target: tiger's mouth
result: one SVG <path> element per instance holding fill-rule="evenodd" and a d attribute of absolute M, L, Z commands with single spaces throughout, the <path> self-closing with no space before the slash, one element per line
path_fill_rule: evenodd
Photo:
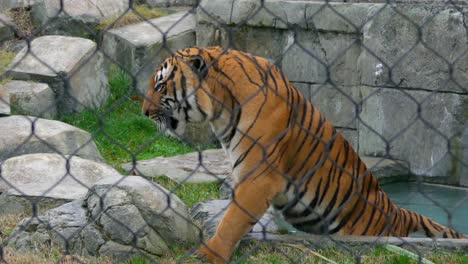
<path fill-rule="evenodd" d="M 154 112 L 148 117 L 157 124 L 161 129 L 166 128 L 171 130 L 175 130 L 178 128 L 179 120 L 178 120 L 169 114 L 164 112 Z"/>
<path fill-rule="evenodd" d="M 172 130 L 176 130 L 179 122 L 178 120 L 172 117 L 170 117 L 167 119 L 167 123 Z"/>

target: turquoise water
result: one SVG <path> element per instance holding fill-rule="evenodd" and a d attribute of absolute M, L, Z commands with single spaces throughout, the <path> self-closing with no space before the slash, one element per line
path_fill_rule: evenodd
<path fill-rule="evenodd" d="M 444 225 L 448 225 L 448 215 L 451 214 L 451 226 L 455 228 L 457 231 L 468 234 L 468 189 L 454 189 L 441 186 L 437 186 L 424 184 L 420 184 L 420 188 L 418 188 L 418 183 L 397 182 L 399 183 L 386 184 L 381 186 L 395 204 L 422 214 Z"/>

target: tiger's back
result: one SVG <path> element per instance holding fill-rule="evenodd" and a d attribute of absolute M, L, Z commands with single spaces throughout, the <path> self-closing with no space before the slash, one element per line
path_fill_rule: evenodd
<path fill-rule="evenodd" d="M 222 263 L 228 260 L 239 239 L 252 228 L 270 205 L 281 211 L 286 220 L 302 231 L 321 234 L 407 236 L 411 233 L 419 231 L 427 235 L 460 238 L 464 236 L 416 213 L 397 207 L 380 188 L 375 177 L 371 174 L 352 147 L 324 116 L 290 83 L 280 69 L 265 59 L 234 50 L 224 50 L 218 47 L 205 48 L 192 48 L 179 51 L 165 62 L 153 77 L 143 109 L 148 116 L 167 116 L 158 120 L 176 119 L 178 126 L 188 122 L 206 122 L 210 124 L 231 160 L 236 186 L 233 204 L 229 207 L 216 233 L 198 253 L 214 263 Z M 168 99 L 174 101 L 173 105 L 161 103 Z M 175 131 L 179 129 L 168 124 Z"/>

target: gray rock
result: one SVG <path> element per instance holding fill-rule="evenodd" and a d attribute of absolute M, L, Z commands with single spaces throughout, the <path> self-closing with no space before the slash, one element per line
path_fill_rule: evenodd
<path fill-rule="evenodd" d="M 232 0 L 202 0 L 199 4 L 197 11 L 197 21 L 201 24 L 205 23 L 216 24 L 215 21 L 219 21 L 221 25 L 219 26 L 227 25 L 231 24 L 232 13 L 234 9 L 235 5 L 237 5 L 238 1 Z"/>
<path fill-rule="evenodd" d="M 89 133 L 67 124 L 57 121 L 36 118 L 23 116 L 0 117 L 0 126 L 2 129 L 2 133 L 0 133 L 0 160 L 4 161 L 8 158 L 33 153 L 59 153 L 63 155 L 75 155 L 85 159 L 100 161 L 104 160 L 100 154 Z M 34 126 L 34 133 L 31 131 Z"/>
<path fill-rule="evenodd" d="M 370 172 L 376 176 L 379 183 L 384 183 L 390 180 L 394 179 L 398 179 L 398 176 L 407 177 L 409 176 L 410 172 L 408 168 L 408 164 L 405 164 L 405 162 L 399 160 L 395 160 L 375 157 L 370 157 L 366 156 L 361 159 L 367 167 Z"/>
<path fill-rule="evenodd" d="M 33 214 L 35 210 L 39 213 L 41 213 L 64 204 L 70 202 L 70 199 L 62 199 L 45 197 L 17 195 L 11 194 L 7 192 L 2 193 L 0 192 L 0 215 L 6 215 L 22 213 L 29 215 Z"/>
<path fill-rule="evenodd" d="M 388 156 L 408 162 L 410 171 L 416 175 L 437 176 L 445 176 L 448 183 L 457 184 L 461 175 L 461 169 L 463 157 L 461 152 L 461 136 L 468 117 L 466 116 L 468 103 L 468 95 L 448 93 L 433 93 L 422 91 L 415 91 L 388 89 L 377 89 L 369 87 L 362 87 L 361 94 L 365 99 L 362 104 L 361 122 L 359 122 L 359 141 L 361 154 L 371 156 Z M 422 110 L 418 116 L 418 104 Z"/>
<path fill-rule="evenodd" d="M 20 114 L 40 117 L 50 119 L 56 118 L 57 113 L 55 95 L 51 88 L 47 84 L 21 81 L 10 81 L 2 87 L 0 87 L 0 90 L 5 90 L 9 95 L 9 101 L 13 114 Z"/>
<path fill-rule="evenodd" d="M 99 224 L 107 221 L 115 227 L 108 230 L 117 229 L 122 229 L 122 223 L 118 223 L 115 219 L 126 219 L 118 216 L 126 211 L 120 212 L 119 208 L 128 205 L 134 206 L 134 209 L 138 209 L 139 215 L 135 215 L 130 219 L 135 222 L 140 221 L 147 224 L 144 226 L 134 224 L 130 225 L 126 224 L 126 231 L 113 231 L 115 236 L 121 241 L 126 241 L 127 239 L 124 234 L 130 232 L 139 237 L 144 235 L 153 236 L 160 236 L 165 242 L 167 246 L 176 243 L 191 243 L 197 240 L 195 229 L 188 215 L 188 210 L 179 198 L 162 187 L 150 181 L 138 176 L 125 177 L 117 184 L 111 179 L 107 178 L 97 183 L 88 194 L 86 200 L 91 215 Z M 100 206 L 100 197 L 106 193 L 103 203 L 103 207 Z M 104 215 L 115 220 L 110 222 L 105 218 L 101 218 Z M 164 245 L 160 245 L 159 250 L 164 250 Z M 154 247 L 148 244 L 147 248 L 151 253 L 150 246 Z M 107 214 L 100 214 L 104 210 Z M 169 199 L 170 203 L 166 203 Z"/>
<path fill-rule="evenodd" d="M 178 156 L 166 158 L 160 157 L 149 160 L 138 161 L 135 167 L 130 163 L 123 164 L 122 168 L 127 171 L 131 171 L 136 168 L 136 172 L 142 176 L 149 177 L 154 177 L 165 176 L 179 182 L 203 183 L 208 182 L 217 182 L 222 181 L 231 174 L 231 165 L 222 149 L 216 149 L 212 150 L 205 150 L 201 152 L 201 160 L 200 157 L 199 152 L 196 152 Z"/>
<path fill-rule="evenodd" d="M 356 109 L 358 108 L 359 98 L 359 87 L 349 86 L 319 85 L 310 85 L 310 96 L 309 98 L 314 106 L 336 126 L 341 128 L 356 129 L 356 124 L 357 114 Z"/>
<path fill-rule="evenodd" d="M 11 9 L 16 8 L 33 6 L 35 4 L 43 0 L 3 0 L 1 4 L 1 7 L 5 9 Z"/>
<path fill-rule="evenodd" d="M 196 0 L 145 0 L 145 2 L 148 6 L 155 7 L 162 7 L 181 6 L 194 6 L 196 5 L 198 1 Z"/>
<path fill-rule="evenodd" d="M 9 92 L 5 89 L 0 86 L 0 116 L 7 116 L 11 114 L 11 109 L 9 101 L 10 101 Z"/>
<path fill-rule="evenodd" d="M 48 245 L 52 244 L 58 246 L 63 250 L 67 241 L 70 252 L 75 252 L 79 254 L 87 253 L 91 255 L 97 251 L 88 251 L 81 241 L 82 235 L 92 233 L 93 236 L 89 243 L 94 243 L 94 246 L 98 248 L 105 242 L 101 235 L 94 225 L 89 224 L 86 214 L 86 209 L 82 206 L 83 200 L 76 200 L 46 212 L 36 218 L 26 218 L 19 222 L 13 233 L 9 237 L 9 246 L 24 252 L 38 249 L 37 245 Z"/>
<path fill-rule="evenodd" d="M 72 254 L 84 254 L 94 256 L 109 256 L 116 260 L 125 261 L 135 255 L 142 254 L 146 257 L 153 258 L 168 253 L 171 247 L 194 243 L 198 238 L 187 209 L 180 199 L 160 186 L 137 176 L 129 176 L 116 179 L 112 177 L 103 179 L 91 188 L 84 200 L 80 199 L 51 210 L 39 216 L 39 220 L 28 218 L 23 220 L 15 229 L 9 242 L 10 246 L 23 251 L 36 250 L 35 243 L 53 243 L 64 249 L 64 239 L 68 240 Z M 170 196 L 170 204 L 166 203 Z"/>
<path fill-rule="evenodd" d="M 111 30 L 105 32 L 102 45 L 103 51 L 125 69 L 129 71 L 136 78 L 138 91 L 145 95 L 148 88 L 150 78 L 156 68 L 170 53 L 182 48 L 193 46 L 195 43 L 195 29 L 196 23 L 195 18 L 192 14 L 185 12 L 178 12 L 171 15 Z M 163 38 L 164 33 L 166 36 L 166 44 Z"/>
<path fill-rule="evenodd" d="M 338 130 L 351 145 L 356 152 L 359 152 L 359 138 L 358 131 L 357 129 L 341 128 L 336 129 Z"/>
<path fill-rule="evenodd" d="M 401 15 L 391 8 L 386 8 L 370 21 L 363 29 L 363 43 L 367 49 L 362 52 L 359 59 L 358 67 L 361 73 L 362 84 L 372 86 L 393 86 L 398 85 L 399 87 L 427 89 L 437 91 L 444 91 L 467 92 L 468 80 L 466 73 L 468 66 L 468 60 L 466 60 L 466 46 L 467 32 L 463 23 L 463 11 L 448 6 L 416 5 L 409 7 L 403 5 L 396 8 Z M 418 25 L 425 24 L 421 29 L 421 40 L 418 40 L 418 29 L 414 23 Z M 449 70 L 450 63 L 453 69 L 452 77 Z M 389 68 L 392 68 L 391 80 L 389 74 Z M 453 77 L 455 81 L 448 81 Z"/>
<path fill-rule="evenodd" d="M 296 31 L 288 31 L 287 40 L 282 52 L 282 68 L 291 81 L 324 84 L 332 83 L 335 85 L 354 85 L 359 84 L 359 77 L 356 66 L 356 62 L 361 52 L 360 46 L 356 44 L 356 37 L 352 35 L 339 35 L 332 33 L 320 33 L 313 31 L 294 30 Z M 330 80 L 327 80 L 327 69 L 330 73 Z"/>
<path fill-rule="evenodd" d="M 63 4 L 63 10 L 60 10 L 60 0 L 42 0 L 32 7 L 32 12 L 35 19 L 43 28 L 44 33 L 61 35 L 76 36 L 96 39 L 97 33 L 96 28 L 99 24 L 107 19 L 116 18 L 128 9 L 128 0 L 86 0 L 82 1 L 66 0 L 62 0 Z"/>
<path fill-rule="evenodd" d="M 192 218 L 196 221 L 201 224 L 201 227 L 204 233 L 209 237 L 213 235 L 224 214 L 228 207 L 232 202 L 231 200 L 214 200 L 204 203 L 199 203 L 195 204 L 191 210 L 190 214 Z M 276 223 L 278 216 L 272 211 L 274 210 L 270 210 L 256 223 L 251 232 L 256 233 L 260 232 L 277 233 L 282 233 L 284 229 L 281 222 Z"/>
<path fill-rule="evenodd" d="M 88 39 L 60 36 L 44 36 L 34 39 L 31 43 L 31 51 L 25 48 L 16 56 L 9 69 L 8 74 L 15 79 L 22 80 L 29 80 L 47 83 L 56 94 L 60 112 L 65 113 L 80 111 L 86 108 L 95 108 L 101 106 L 106 100 L 109 95 L 109 90 L 105 64 L 102 54 L 96 51 L 96 43 Z"/>
<path fill-rule="evenodd" d="M 232 177 L 227 177 L 222 183 L 220 187 L 219 188 L 219 198 L 222 199 L 232 199 L 235 189 Z"/>
<path fill-rule="evenodd" d="M 121 263 L 124 262 L 130 258 L 130 256 L 137 256 L 141 255 L 141 250 L 139 253 L 138 249 L 137 249 L 132 246 L 127 245 L 123 245 L 114 241 L 110 240 L 111 241 L 108 241 L 103 245 L 99 248 L 99 255 L 104 256 L 108 256 L 112 258 L 113 260 Z M 145 259 L 149 257 L 145 254 Z"/>
<path fill-rule="evenodd" d="M 8 40 L 14 38 L 15 35 L 13 30 L 15 26 L 14 25 L 12 19 L 8 16 L 4 14 L 0 13 L 0 41 L 3 42 Z"/>
<path fill-rule="evenodd" d="M 0 204 L 8 204 L 8 207 L 1 207 L 0 214 L 30 212 L 32 212 L 33 203 L 43 208 L 49 205 L 52 199 L 54 205 L 61 204 L 73 200 L 83 198 L 94 183 L 106 177 L 114 178 L 119 178 L 120 174 L 112 168 L 104 164 L 89 160 L 82 159 L 78 157 L 63 156 L 56 154 L 51 154 L 40 153 L 36 154 L 29 154 L 8 159 L 2 163 L 1 167 L 0 190 Z"/>
<path fill-rule="evenodd" d="M 468 125 L 465 125 L 465 127 L 462 139 L 463 160 L 462 163 L 462 172 L 460 181 L 460 185 L 463 186 L 468 187 Z"/>
<path fill-rule="evenodd" d="M 357 28 L 367 22 L 367 19 L 385 5 L 379 4 L 366 4 L 354 5 L 334 3 L 330 3 L 333 9 L 325 7 L 322 2 L 304 1 L 266 1 L 263 3 L 253 0 L 237 1 L 231 0 L 227 1 L 223 0 L 205 0 L 200 2 L 199 17 L 198 21 L 201 23 L 213 23 L 216 21 L 229 25 L 236 24 L 244 24 L 254 27 L 265 27 L 281 29 L 290 29 L 293 27 L 304 29 L 342 33 L 348 34 L 357 33 Z"/>

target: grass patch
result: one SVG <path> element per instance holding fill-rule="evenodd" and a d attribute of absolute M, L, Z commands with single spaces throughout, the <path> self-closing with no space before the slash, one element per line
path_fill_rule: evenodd
<path fill-rule="evenodd" d="M 0 218 L 0 246 L 2 243 L 2 241 L 6 239 L 12 234 L 13 230 L 18 222 L 25 217 L 23 214 L 10 214 L 6 215 L 1 215 Z"/>
<path fill-rule="evenodd" d="M 48 264 L 57 263 L 66 264 L 89 263 L 110 264 L 115 263 L 108 257 L 86 257 L 75 255 L 64 255 L 62 250 L 56 247 L 52 247 L 40 246 L 37 250 L 37 252 L 18 252 L 8 247 L 4 249 L 4 255 L 2 260 L 9 264 Z"/>
<path fill-rule="evenodd" d="M 117 28 L 132 24 L 138 23 L 143 21 L 160 17 L 168 15 L 168 11 L 158 8 L 151 8 L 144 4 L 142 5 L 133 5 L 133 9 L 129 11 L 121 17 L 117 16 L 112 17 L 104 21 L 97 27 L 99 30 Z"/>
<path fill-rule="evenodd" d="M 232 263 L 247 264 L 257 264 L 270 263 L 274 264 L 293 263 L 310 263 L 325 264 L 336 263 L 345 264 L 356 263 L 358 259 L 365 264 L 417 264 L 417 260 L 389 251 L 383 246 L 378 246 L 374 248 L 362 246 L 346 247 L 347 249 L 335 247 L 327 248 L 311 248 L 310 250 L 305 247 L 282 243 L 276 243 L 269 241 L 243 241 L 236 250 L 232 259 Z M 6 263 L 15 264 L 83 263 L 91 263 L 108 264 L 116 262 L 107 257 L 86 257 L 74 255 L 64 255 L 64 251 L 58 247 L 39 245 L 35 252 L 18 252 L 8 247 L 3 248 L 3 257 Z M 458 264 L 468 264 L 468 255 L 464 251 L 434 250 L 429 250 L 417 252 L 413 249 L 408 249 L 416 254 L 420 254 L 426 259 L 435 263 Z M 182 263 L 199 264 L 206 263 L 187 254 L 187 248 L 173 248 L 173 252 L 158 258 L 157 263 L 169 264 Z M 18 214 L 14 215 L 0 216 L 0 238 L 7 239 L 17 222 L 26 216 Z M 132 264 L 148 264 L 155 262 L 140 256 L 136 256 L 123 263 Z M 188 185 L 187 190 L 193 187 Z M 171 185 L 176 183 L 165 183 Z"/>
<path fill-rule="evenodd" d="M 20 39 L 33 36 L 33 35 L 35 28 L 32 18 L 31 8 L 27 7 L 20 7 L 18 8 L 12 9 L 7 12 L 7 15 L 12 18 L 13 21 L 15 25 L 17 32 L 16 34 Z"/>
<path fill-rule="evenodd" d="M 153 181 L 174 193 L 177 196 L 190 208 L 196 203 L 215 199 L 219 199 L 219 191 L 220 183 L 187 183 L 181 184 L 165 177 L 158 177 L 153 179 Z"/>
<path fill-rule="evenodd" d="M 183 154 L 195 151 L 193 147 L 178 140 L 164 136 L 162 133 L 157 132 L 154 123 L 145 116 L 141 114 L 141 103 L 131 100 L 131 79 L 123 71 L 116 69 L 111 69 L 109 79 L 111 95 L 105 106 L 97 110 L 86 110 L 80 113 L 63 116 L 60 119 L 64 122 L 80 128 L 91 133 L 98 148 L 108 164 L 121 171 L 120 165 L 133 159 L 139 160 L 153 158 L 159 156 L 171 156 Z"/>
<path fill-rule="evenodd" d="M 5 78 L 5 73 L 8 67 L 11 63 L 15 57 L 16 55 L 15 53 L 0 49 L 0 86 L 5 84 L 10 80 L 9 78 Z"/>

